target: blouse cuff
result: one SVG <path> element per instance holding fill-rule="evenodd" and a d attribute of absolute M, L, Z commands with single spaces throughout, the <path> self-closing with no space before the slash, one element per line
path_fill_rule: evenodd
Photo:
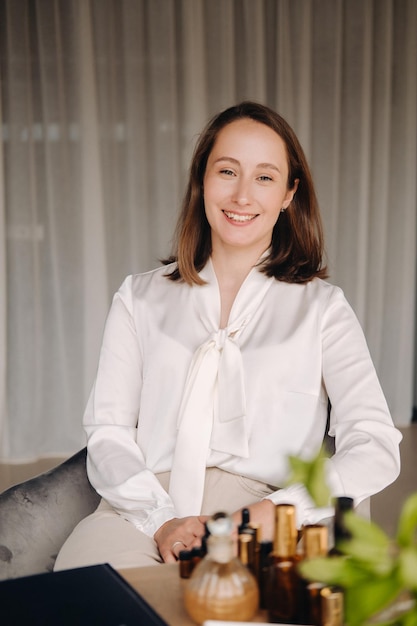
<path fill-rule="evenodd" d="M 265 497 L 272 501 L 275 505 L 280 504 L 293 504 L 296 508 L 296 519 L 297 527 L 300 528 L 304 525 L 318 523 L 333 516 L 334 510 L 333 506 L 321 507 L 316 507 L 313 501 L 305 488 L 303 484 L 295 484 L 287 488 L 281 489 Z"/>
<path fill-rule="evenodd" d="M 139 522 L 134 522 L 135 527 L 142 532 L 151 538 L 153 538 L 155 533 L 163 524 L 172 519 L 177 517 L 174 507 L 164 507 L 156 510 L 148 516 L 146 520 Z"/>

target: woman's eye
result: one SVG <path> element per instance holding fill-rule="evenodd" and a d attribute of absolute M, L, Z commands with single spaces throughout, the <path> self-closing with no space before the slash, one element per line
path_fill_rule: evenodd
<path fill-rule="evenodd" d="M 235 173 L 231 170 L 227 168 L 224 168 L 220 170 L 221 175 L 222 174 L 224 174 L 228 176 L 233 176 L 234 174 Z"/>
<path fill-rule="evenodd" d="M 258 177 L 261 182 L 267 182 L 272 181 L 272 179 L 271 177 L 266 175 L 263 175 Z"/>

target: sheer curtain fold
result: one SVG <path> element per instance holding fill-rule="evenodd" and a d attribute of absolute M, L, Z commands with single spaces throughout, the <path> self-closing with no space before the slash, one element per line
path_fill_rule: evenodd
<path fill-rule="evenodd" d="M 207 46 L 204 25 L 205 18 L 204 5 L 200 2 L 190 4 L 187 0 L 181 0 L 181 24 L 180 33 L 181 67 L 179 82 L 181 86 L 180 107 L 180 136 L 182 145 L 181 156 L 181 181 L 184 182 L 187 174 L 194 144 L 195 135 L 198 129 L 202 128 L 208 117 L 207 72 L 206 52 Z"/>
<path fill-rule="evenodd" d="M 416 266 L 417 162 L 417 80 L 416 76 L 417 42 L 415 35 L 417 31 L 417 5 L 411 0 L 406 0 L 401 11 L 394 11 L 392 19 L 393 29 L 393 69 L 391 98 L 392 106 L 388 201 L 388 214 L 387 245 L 384 270 L 386 278 L 384 296 L 384 309 L 383 330 L 380 337 L 382 356 L 380 364 L 380 371 L 386 393 L 398 422 L 405 424 L 408 407 L 416 390 L 415 371 L 413 377 L 413 369 L 415 342 L 413 331 L 416 316 L 415 305 Z M 395 2 L 391 5 L 396 8 Z"/>
<path fill-rule="evenodd" d="M 333 276 L 337 270 L 336 256 L 339 227 L 338 210 L 341 184 L 340 179 L 342 172 L 341 166 L 342 154 L 342 130 L 344 123 L 342 115 L 343 89 L 343 45 L 344 35 L 343 4 L 341 0 L 324 0 L 321 13 L 313 12 L 313 42 L 314 58 L 312 66 L 312 83 L 321 87 L 313 91 L 312 106 L 312 142 L 311 161 L 320 204 L 323 209 L 323 218 L 326 234 L 326 248 L 328 265 Z"/>
<path fill-rule="evenodd" d="M 412 412 L 416 238 L 417 4 L 412 0 L 131 0 L 0 0 L 0 114 L 3 132 L 0 153 L 0 454 L 5 459 L 27 459 L 42 455 L 73 452 L 84 443 L 81 418 L 95 371 L 104 322 L 113 293 L 128 273 L 149 270 L 169 254 L 173 230 L 196 137 L 211 114 L 247 97 L 274 106 L 294 126 L 312 166 L 325 226 L 331 281 L 341 285 L 360 318 L 396 423 L 406 425 Z"/>
<path fill-rule="evenodd" d="M 84 289 L 83 293 L 84 325 L 85 332 L 83 346 L 83 358 L 85 378 L 84 396 L 88 393 L 97 364 L 97 356 L 99 351 L 104 320 L 104 312 L 108 306 L 108 279 L 104 193 L 103 183 L 106 174 L 103 170 L 100 146 L 100 124 L 97 85 L 96 65 L 93 47 L 93 38 L 91 9 L 88 3 L 80 2 L 79 7 L 79 60 L 77 65 L 80 69 L 79 80 L 80 133 L 81 141 L 80 155 L 81 159 L 80 177 L 82 222 L 81 224 L 83 261 L 82 266 L 82 275 L 78 278 L 83 281 Z"/>
<path fill-rule="evenodd" d="M 1 293 L 0 302 L 0 437 L 1 447 L 7 454 L 9 441 L 8 431 L 6 418 L 7 412 L 7 398 L 6 393 L 7 371 L 7 279 L 6 252 L 6 248 L 5 244 L 6 240 L 5 191 L 4 165 L 3 152 L 3 140 L 0 144 L 0 295 Z M 0 98 L 0 128 L 4 128 L 2 117 L 2 107 Z"/>

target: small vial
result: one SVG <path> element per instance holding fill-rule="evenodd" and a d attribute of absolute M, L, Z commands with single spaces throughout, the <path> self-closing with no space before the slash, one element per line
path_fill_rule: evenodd
<path fill-rule="evenodd" d="M 256 577 L 255 567 L 256 551 L 255 536 L 247 533 L 243 533 L 238 536 L 238 556 L 243 565 L 245 565 Z"/>
<path fill-rule="evenodd" d="M 178 561 L 179 559 L 179 567 L 180 577 L 184 579 L 190 578 L 194 565 L 193 567 L 192 550 L 183 550 L 179 552 Z"/>

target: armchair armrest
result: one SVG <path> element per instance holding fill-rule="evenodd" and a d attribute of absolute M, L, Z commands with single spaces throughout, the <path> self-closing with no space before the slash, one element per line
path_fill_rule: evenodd
<path fill-rule="evenodd" d="M 58 552 L 64 542 L 79 521 L 95 510 L 101 498 L 89 483 L 86 470 L 86 448 L 84 448 L 58 466 L 46 472 L 12 487 L 0 494 L 0 579 L 14 578 L 52 570 Z"/>

